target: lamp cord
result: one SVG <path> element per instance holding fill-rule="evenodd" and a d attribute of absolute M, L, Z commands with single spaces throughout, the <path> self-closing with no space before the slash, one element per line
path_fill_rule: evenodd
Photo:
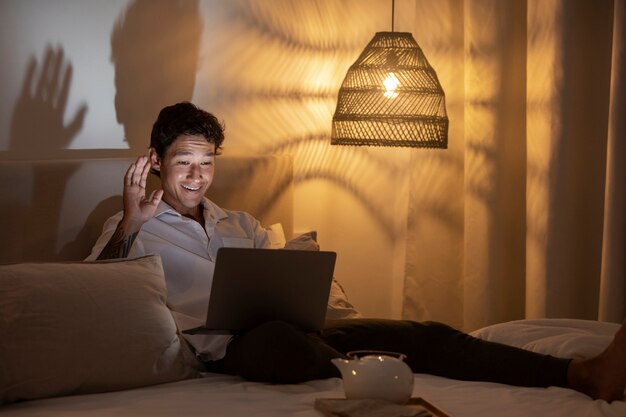
<path fill-rule="evenodd" d="M 395 10 L 394 12 L 395 6 L 395 0 L 392 0 L 392 8 L 391 25 L 391 31 L 394 32 L 394 24 Z"/>

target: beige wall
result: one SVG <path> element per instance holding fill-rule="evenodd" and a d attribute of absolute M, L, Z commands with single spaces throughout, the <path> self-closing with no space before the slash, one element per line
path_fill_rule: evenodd
<path fill-rule="evenodd" d="M 161 106 L 187 99 L 214 113 L 226 123 L 225 155 L 287 153 L 294 156 L 295 182 L 294 231 L 318 230 L 322 249 L 338 251 L 337 276 L 358 308 L 367 316 L 400 317 L 409 184 L 407 172 L 413 149 L 331 147 L 328 143 L 337 92 L 347 70 L 376 31 L 391 30 L 391 2 L 387 0 L 210 0 L 184 3 L 187 9 L 176 9 L 176 2 L 151 0 L 138 1 L 6 0 L 0 3 L 0 55 L 4 64 L 0 79 L 0 157 L 4 159 L 27 158 L 71 158 L 82 150 L 105 149 L 99 155 L 136 155 L 145 151 L 150 125 Z M 415 6 L 413 0 L 396 1 L 396 31 L 412 31 Z"/>

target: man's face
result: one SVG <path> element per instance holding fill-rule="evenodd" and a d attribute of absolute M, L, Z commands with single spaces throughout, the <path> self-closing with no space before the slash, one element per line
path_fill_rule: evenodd
<path fill-rule="evenodd" d="M 159 158 L 154 149 L 149 150 L 152 167 L 160 172 L 161 185 L 164 191 L 163 200 L 183 215 L 195 218 L 199 215 L 200 211 L 199 205 L 203 197 L 213 180 L 215 156 L 215 145 L 207 141 L 203 136 L 195 135 L 181 135 L 169 146 L 163 158 Z"/>

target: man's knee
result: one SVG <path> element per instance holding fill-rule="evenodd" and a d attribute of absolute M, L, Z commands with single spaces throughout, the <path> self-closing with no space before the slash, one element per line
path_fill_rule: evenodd
<path fill-rule="evenodd" d="M 250 380 L 280 383 L 293 383 L 315 378 L 333 376 L 326 372 L 318 375 L 315 366 L 320 360 L 328 361 L 319 345 L 322 342 L 311 335 L 306 334 L 288 323 L 280 321 L 270 321 L 256 327 L 245 334 L 237 337 L 229 344 L 225 360 L 225 372 L 235 374 Z"/>

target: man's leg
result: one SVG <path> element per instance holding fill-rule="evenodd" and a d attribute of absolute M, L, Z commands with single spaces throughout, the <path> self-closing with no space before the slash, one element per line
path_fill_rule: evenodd
<path fill-rule="evenodd" d="M 369 319 L 350 319 L 329 322 L 322 333 L 322 340 L 339 352 L 344 353 L 355 350 L 382 350 L 402 353 L 407 356 L 407 362 L 415 373 L 425 373 L 457 379 L 496 382 L 522 386 L 567 386 L 569 360 L 538 354 L 510 346 L 480 340 L 440 323 Z"/>
<path fill-rule="evenodd" d="M 282 383 L 295 383 L 307 380 L 341 376 L 329 359 L 342 356 L 353 350 L 382 350 L 403 353 L 407 356 L 407 362 L 414 372 L 426 373 L 458 379 L 497 382 L 525 386 L 567 386 L 567 372 L 569 361 L 539 354 L 508 346 L 477 339 L 440 323 L 369 319 L 351 319 L 328 322 L 320 337 L 299 331 L 287 323 L 277 321 L 266 323 L 235 339 L 229 344 L 223 367 L 226 373 L 240 375 L 249 380 Z"/>
<path fill-rule="evenodd" d="M 340 373 L 329 359 L 344 356 L 327 345 L 316 334 L 308 334 L 298 330 L 289 324 L 281 321 L 273 321 L 261 325 L 242 335 L 237 337 L 229 343 L 224 361 L 224 373 L 239 375 L 249 380 L 277 383 L 297 383 L 309 380 L 333 377 L 339 377 Z"/>
<path fill-rule="evenodd" d="M 343 356 L 352 350 L 384 350 L 403 353 L 414 372 L 425 373 L 458 379 L 496 382 L 522 386 L 560 386 L 575 389 L 595 398 L 611 401 L 621 399 L 626 388 L 626 320 L 607 349 L 596 357 L 583 360 L 564 359 L 538 354 L 509 346 L 477 339 L 440 323 L 366 319 L 351 319 L 329 322 L 320 336 L 304 333 L 283 322 L 269 322 L 230 342 L 224 362 L 224 372 L 240 375 L 251 380 L 284 383 L 295 383 L 307 380 L 340 376 L 338 370 L 331 364 L 330 359 Z"/>

